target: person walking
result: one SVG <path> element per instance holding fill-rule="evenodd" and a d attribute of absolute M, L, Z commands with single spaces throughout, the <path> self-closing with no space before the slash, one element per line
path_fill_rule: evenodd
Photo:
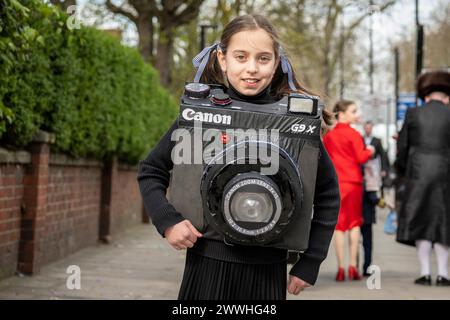
<path fill-rule="evenodd" d="M 363 223 L 362 210 L 363 186 L 363 179 L 361 166 L 371 158 L 375 151 L 374 147 L 370 145 L 366 147 L 361 135 L 354 129 L 350 126 L 358 121 L 357 105 L 352 101 L 343 100 L 338 102 L 334 107 L 334 111 L 337 119 L 337 123 L 335 127 L 324 136 L 324 144 L 335 167 L 338 177 L 340 193 L 341 203 L 338 219 L 334 234 L 336 253 L 338 261 L 338 271 L 336 277 L 336 281 L 345 281 L 344 258 L 344 251 L 345 233 L 348 231 L 350 239 L 350 261 L 348 271 L 348 276 L 350 280 L 360 280 L 361 276 L 357 269 L 357 262 L 360 234 L 360 227 Z"/>
<path fill-rule="evenodd" d="M 420 265 L 420 277 L 415 280 L 416 285 L 431 285 L 430 255 L 433 246 L 437 257 L 438 271 L 435 285 L 442 286 L 450 286 L 450 281 L 448 277 L 448 265 L 450 238 L 450 109 L 449 105 L 450 97 L 450 73 L 445 71 L 435 71 L 423 74 L 418 78 L 417 85 L 418 96 L 425 101 L 425 106 L 409 109 L 406 115 L 405 120 L 397 141 L 397 154 L 396 167 L 399 174 L 404 176 L 405 184 L 404 196 L 398 215 L 398 225 L 396 241 L 407 245 L 416 246 Z"/>
<path fill-rule="evenodd" d="M 363 223 L 361 227 L 361 231 L 364 253 L 363 276 L 369 276 L 368 269 L 372 262 L 373 235 L 372 230 L 372 224 L 376 223 L 376 207 L 380 200 L 379 195 L 383 187 L 383 180 L 388 174 L 390 165 L 387 155 L 383 148 L 382 143 L 380 139 L 372 135 L 373 127 L 373 123 L 370 121 L 366 121 L 364 125 L 364 141 L 366 145 L 372 145 L 375 149 L 375 154 L 373 159 L 371 159 L 364 164 L 364 183 L 363 206 Z"/>

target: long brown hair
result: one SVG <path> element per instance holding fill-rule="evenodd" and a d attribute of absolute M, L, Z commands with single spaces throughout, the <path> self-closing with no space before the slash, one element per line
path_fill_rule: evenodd
<path fill-rule="evenodd" d="M 255 14 L 240 16 L 234 19 L 226 25 L 222 33 L 220 41 L 220 48 L 225 54 L 230 41 L 233 35 L 239 32 L 247 30 L 254 30 L 260 28 L 267 32 L 272 39 L 273 43 L 273 47 L 276 59 L 279 60 L 280 54 L 280 41 L 277 33 L 274 27 L 264 16 Z M 220 84 L 225 86 L 226 82 L 217 57 L 217 51 L 213 51 L 210 55 L 209 60 L 201 77 L 199 82 L 208 83 L 213 83 Z M 278 99 L 294 91 L 290 89 L 287 74 L 283 73 L 281 63 L 279 63 L 272 79 L 270 90 L 270 94 Z M 312 95 L 317 95 L 299 83 L 293 69 L 292 73 L 293 81 L 297 89 L 296 92 Z M 322 112 L 323 119 L 326 125 L 331 125 L 332 121 L 332 116 L 325 108 Z"/>

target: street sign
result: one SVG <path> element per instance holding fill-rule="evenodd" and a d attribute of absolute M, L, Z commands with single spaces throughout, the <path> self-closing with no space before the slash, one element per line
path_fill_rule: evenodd
<path fill-rule="evenodd" d="M 396 119 L 397 127 L 400 129 L 405 119 L 406 113 L 409 108 L 413 108 L 416 107 L 416 94 L 414 93 L 400 93 L 398 98 L 396 112 Z M 421 102 L 419 98 L 418 105 L 419 106 L 421 106 Z"/>
<path fill-rule="evenodd" d="M 374 95 L 367 95 L 361 99 L 361 101 L 359 105 L 361 113 L 362 121 L 366 121 L 371 120 L 374 124 L 379 123 L 386 123 L 386 115 L 387 101 L 386 97 L 382 96 Z"/>
<path fill-rule="evenodd" d="M 416 97 L 415 93 L 401 93 L 399 96 L 397 103 L 397 121 L 404 121 L 406 113 L 409 108 L 416 107 Z"/>

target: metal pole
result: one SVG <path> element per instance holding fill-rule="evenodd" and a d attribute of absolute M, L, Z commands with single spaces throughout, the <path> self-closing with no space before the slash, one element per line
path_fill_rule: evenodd
<path fill-rule="evenodd" d="M 217 27 L 217 25 L 200 25 L 200 50 L 201 50 L 205 47 L 206 43 L 206 29 L 209 28 L 216 29 Z"/>
<path fill-rule="evenodd" d="M 394 50 L 394 68 L 395 88 L 395 118 L 394 116 L 395 122 L 395 131 L 398 132 L 398 128 L 397 126 L 398 118 L 397 120 L 398 114 L 398 110 L 399 90 L 399 49 L 396 47 Z"/>
<path fill-rule="evenodd" d="M 417 25 L 417 42 L 416 61 L 416 78 L 420 76 L 422 70 L 423 62 L 423 54 L 424 34 L 424 30 L 423 25 Z"/>
<path fill-rule="evenodd" d="M 203 25 L 201 25 L 200 28 L 201 28 L 200 35 L 200 50 L 202 50 L 205 46 L 205 30 L 207 26 Z"/>
<path fill-rule="evenodd" d="M 343 20 L 344 18 L 342 13 L 342 15 L 340 23 L 341 40 L 340 49 L 339 65 L 340 71 L 340 100 L 343 100 L 344 96 L 345 83 L 344 76 L 344 47 L 343 43 L 344 39 L 344 22 Z"/>
<path fill-rule="evenodd" d="M 416 73 L 415 71 L 416 79 L 420 76 L 422 70 L 423 62 L 423 39 L 424 41 L 423 27 L 420 23 L 419 18 L 419 0 L 415 0 L 415 5 L 416 27 L 417 32 L 416 45 Z M 416 107 L 418 104 L 418 98 L 416 94 Z"/>
<path fill-rule="evenodd" d="M 388 98 L 386 102 L 387 102 L 386 105 L 386 154 L 390 155 L 389 154 L 389 130 L 391 119 L 391 109 L 392 99 L 390 98 Z"/>
<path fill-rule="evenodd" d="M 416 25 L 419 25 L 419 0 L 415 0 L 415 11 Z"/>
<path fill-rule="evenodd" d="M 374 92 L 373 83 L 374 64 L 373 61 L 373 14 L 371 10 L 370 14 L 370 18 L 369 37 L 370 44 L 369 53 L 369 66 L 370 86 L 370 95 L 372 96 Z M 370 0 L 370 8 L 372 8 L 373 4 L 373 0 Z"/>

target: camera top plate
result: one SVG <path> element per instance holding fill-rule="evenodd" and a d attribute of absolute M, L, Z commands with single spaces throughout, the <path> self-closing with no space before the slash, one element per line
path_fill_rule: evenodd
<path fill-rule="evenodd" d="M 230 99 L 230 103 L 223 105 L 214 103 L 214 96 L 228 96 L 221 85 L 209 85 L 208 95 L 204 96 L 205 90 L 204 84 L 199 84 L 194 87 L 191 82 L 185 86 L 190 86 L 195 89 L 196 87 L 203 92 L 204 97 L 200 97 L 202 93 L 192 92 L 194 90 L 185 90 L 185 91 L 182 97 L 182 104 L 197 106 L 212 107 L 227 109 L 242 110 L 253 112 L 257 112 L 283 114 L 287 114 L 288 96 L 272 104 L 254 104 L 242 101 Z"/>
<path fill-rule="evenodd" d="M 215 85 L 210 85 L 198 84 L 189 88 L 193 89 L 197 88 L 204 93 L 191 93 L 186 90 L 181 99 L 180 114 L 179 122 L 183 126 L 192 127 L 195 121 L 200 121 L 205 128 L 210 127 L 219 129 L 236 128 L 254 128 L 277 129 L 282 134 L 291 134 L 300 137 L 319 139 L 320 135 L 321 119 L 317 108 L 318 102 L 317 98 L 313 103 L 312 114 L 288 112 L 289 99 L 298 98 L 299 94 L 294 94 L 284 97 L 280 100 L 269 104 L 255 104 L 230 98 L 225 92 L 221 86 Z M 205 94 L 205 86 L 209 86 L 208 95 Z M 310 97 L 302 97 L 302 99 L 309 99 L 314 100 Z M 217 103 L 217 97 L 220 101 Z"/>

